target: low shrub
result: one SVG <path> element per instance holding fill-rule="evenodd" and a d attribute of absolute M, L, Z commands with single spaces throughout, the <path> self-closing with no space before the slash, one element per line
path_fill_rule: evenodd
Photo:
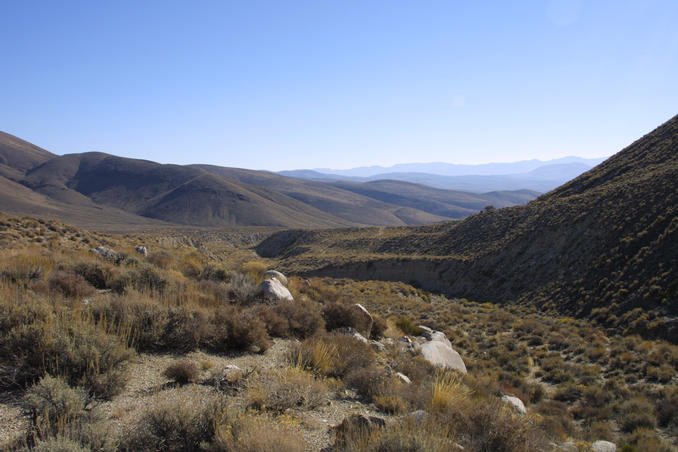
<path fill-rule="evenodd" d="M 343 379 L 344 383 L 356 391 L 359 396 L 367 402 L 371 402 L 375 397 L 385 395 L 387 391 L 397 384 L 396 380 L 390 378 L 385 370 L 374 366 L 369 367 L 355 368 L 348 372 Z"/>
<path fill-rule="evenodd" d="M 171 364 L 164 370 L 163 375 L 168 378 L 176 382 L 177 384 L 182 385 L 196 382 L 200 374 L 200 370 L 196 364 L 192 361 L 187 359 L 181 359 Z"/>
<path fill-rule="evenodd" d="M 373 323 L 371 331 L 370 339 L 377 340 L 383 337 L 384 333 L 388 328 L 388 324 L 384 318 L 378 315 L 373 314 Z"/>
<path fill-rule="evenodd" d="M 3 299 L 0 303 L 0 331 L 0 386 L 24 386 L 32 384 L 48 373 L 65 378 L 71 385 L 82 386 L 93 396 L 108 398 L 119 392 L 125 384 L 126 364 L 134 354 L 124 343 L 124 338 L 108 333 L 105 325 L 99 325 L 80 313 L 66 310 L 56 310 L 37 300 L 27 303 L 10 299 Z"/>
<path fill-rule="evenodd" d="M 35 433 L 38 438 L 49 438 L 57 435 L 64 426 L 77 421 L 85 415 L 85 407 L 87 403 L 87 395 L 82 388 L 71 388 L 65 380 L 45 375 L 39 382 L 29 388 L 25 396 L 25 402 L 31 416 Z"/>
<path fill-rule="evenodd" d="M 270 345 L 270 340 L 264 322 L 256 315 L 256 311 L 250 310 L 240 310 L 234 307 L 228 306 L 223 306 L 215 311 L 212 321 L 212 329 L 209 340 L 209 347 L 213 350 L 219 352 L 231 349 L 242 350 L 256 348 L 256 351 L 264 353 Z"/>
<path fill-rule="evenodd" d="M 289 368 L 281 370 L 265 372 L 248 382 L 248 389 L 247 398 L 249 407 L 277 412 L 283 412 L 288 409 L 293 408 L 308 410 L 314 409 L 326 401 L 328 396 L 328 389 L 327 385 L 303 370 L 296 368 Z"/>
<path fill-rule="evenodd" d="M 49 278 L 48 283 L 50 290 L 55 291 L 66 297 L 80 298 L 90 296 L 96 292 L 95 288 L 86 281 L 81 275 L 70 273 L 63 271 L 56 271 Z"/>
<path fill-rule="evenodd" d="M 322 316 L 325 321 L 326 329 L 330 331 L 343 328 L 352 328 L 361 332 L 366 331 L 370 326 L 363 312 L 362 314 L 359 308 L 353 304 L 338 302 L 324 304 L 322 311 Z"/>
<path fill-rule="evenodd" d="M 319 331 L 323 331 L 325 327 L 325 323 L 321 314 L 318 304 L 314 302 L 306 300 L 299 300 L 297 301 L 283 301 L 270 308 L 283 320 L 284 324 L 282 328 L 287 332 L 287 336 L 293 336 L 302 339 L 311 336 Z"/>
<path fill-rule="evenodd" d="M 225 399 L 202 395 L 193 388 L 183 388 L 178 390 L 165 391 L 152 400 L 148 408 L 135 426 L 128 432 L 120 446 L 120 451 L 159 451 L 157 450 L 184 452 L 201 450 L 203 445 L 210 442 L 214 439 L 217 426 L 221 425 L 226 406 Z"/>

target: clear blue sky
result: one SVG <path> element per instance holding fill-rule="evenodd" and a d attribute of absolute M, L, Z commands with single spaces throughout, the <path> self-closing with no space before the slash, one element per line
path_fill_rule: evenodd
<path fill-rule="evenodd" d="M 96 151 L 169 163 L 206 163 L 259 169 L 334 168 L 414 162 L 478 163 L 576 155 L 586 157 L 608 156 L 678 113 L 678 0 L 598 1 L 374 1 L 181 1 L 7 1 L 0 2 L 0 128 L 59 154 Z"/>

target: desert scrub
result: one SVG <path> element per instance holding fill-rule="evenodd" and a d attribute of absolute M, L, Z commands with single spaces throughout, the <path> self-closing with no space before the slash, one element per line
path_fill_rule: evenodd
<path fill-rule="evenodd" d="M 3 297 L 0 303 L 0 374 L 0 387 L 25 386 L 35 382 L 47 373 L 63 377 L 72 385 L 84 387 L 92 396 L 108 398 L 119 392 L 125 384 L 125 365 L 133 356 L 133 351 L 126 347 L 123 338 L 107 332 L 107 326 L 97 323 L 85 313 L 65 309 L 37 299 L 28 302 L 12 297 Z"/>
<path fill-rule="evenodd" d="M 327 384 L 302 369 L 296 368 L 286 368 L 261 373 L 247 382 L 247 391 L 246 398 L 248 406 L 255 409 L 282 412 L 292 408 L 304 410 L 311 410 L 326 402 L 328 398 L 329 389 Z"/>
<path fill-rule="evenodd" d="M 181 359 L 172 363 L 164 370 L 163 375 L 180 385 L 183 385 L 189 383 L 193 383 L 197 381 L 200 374 L 200 369 L 196 363 L 187 359 Z"/>
<path fill-rule="evenodd" d="M 72 388 L 62 378 L 56 378 L 46 375 L 37 383 L 28 389 L 25 396 L 25 405 L 31 416 L 31 423 L 25 441 L 27 445 L 35 444 L 33 450 L 81 450 L 114 451 L 116 446 L 116 442 L 108 426 L 103 420 L 96 408 L 87 408 L 90 399 L 82 388 Z"/>
<path fill-rule="evenodd" d="M 85 407 L 87 403 L 87 395 L 82 388 L 72 388 L 62 379 L 46 375 L 37 383 L 28 389 L 25 396 L 25 402 L 33 421 L 33 425 L 38 437 L 48 437 L 58 434 L 59 428 L 78 420 L 85 415 Z"/>
<path fill-rule="evenodd" d="M 214 439 L 217 426 L 222 424 L 227 405 L 225 399 L 211 395 L 202 394 L 194 387 L 187 387 L 174 390 L 168 390 L 158 394 L 151 402 L 137 423 L 126 435 L 120 447 L 121 451 L 195 451 L 204 450 L 203 445 L 210 442 Z"/>
<path fill-rule="evenodd" d="M 319 305 L 309 300 L 301 300 L 293 301 L 282 301 L 272 306 L 256 306 L 255 311 L 256 315 L 265 323 L 267 331 L 274 336 L 285 338 L 292 336 L 302 339 L 311 336 L 317 332 L 324 331 L 325 327 L 325 323 L 321 315 Z"/>
<path fill-rule="evenodd" d="M 56 271 L 49 278 L 48 283 L 50 290 L 57 292 L 66 297 L 73 298 L 80 298 L 93 295 L 96 291 L 94 287 L 85 280 L 81 275 L 62 271 Z"/>

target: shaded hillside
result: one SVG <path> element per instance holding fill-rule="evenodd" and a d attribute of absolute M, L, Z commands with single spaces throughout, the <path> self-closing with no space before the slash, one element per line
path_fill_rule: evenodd
<path fill-rule="evenodd" d="M 173 165 L 163 165 L 147 161 L 122 158 L 100 153 L 70 154 L 53 159 L 28 172 L 23 182 L 26 186 L 61 202 L 84 206 L 91 203 L 118 208 L 137 215 L 179 224 L 203 226 L 268 226 L 325 227 L 346 224 L 342 220 L 315 209 L 286 196 L 244 184 L 232 182 L 196 168 Z"/>
<path fill-rule="evenodd" d="M 437 189 L 423 185 L 399 181 L 384 180 L 365 183 L 331 182 L 323 182 L 286 177 L 273 173 L 207 165 L 194 165 L 220 176 L 282 193 L 319 209 L 355 223 L 370 225 L 420 225 L 465 217 L 478 211 L 489 205 L 500 207 L 525 203 L 535 198 L 539 194 L 528 190 L 514 191 L 504 191 L 480 194 Z"/>
<path fill-rule="evenodd" d="M 452 295 L 491 301 L 525 301 L 573 315 L 593 317 L 611 326 L 622 326 L 647 334 L 665 335 L 678 342 L 678 329 L 675 318 L 678 314 L 678 118 L 677 116 L 589 172 L 524 206 L 485 211 L 459 222 L 427 227 L 333 233 L 329 231 L 307 234 L 279 233 L 258 246 L 261 254 L 284 258 L 288 267 L 304 273 L 363 278 L 401 280 L 415 283 L 430 290 L 441 290 Z"/>
<path fill-rule="evenodd" d="M 12 135 L 0 131 L 0 175 L 7 177 L 13 180 L 19 179 L 28 170 L 56 156 L 55 155 L 41 148 Z"/>

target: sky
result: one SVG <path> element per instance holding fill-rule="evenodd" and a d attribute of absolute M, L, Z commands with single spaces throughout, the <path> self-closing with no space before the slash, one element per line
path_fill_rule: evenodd
<path fill-rule="evenodd" d="M 142 1 L 0 1 L 0 52 L 0 128 L 57 154 L 96 151 L 166 163 L 202 163 L 257 169 L 336 168 L 416 162 L 478 163 L 557 158 L 562 156 L 601 157 L 613 154 L 678 113 L 678 0 L 412 1 Z"/>

